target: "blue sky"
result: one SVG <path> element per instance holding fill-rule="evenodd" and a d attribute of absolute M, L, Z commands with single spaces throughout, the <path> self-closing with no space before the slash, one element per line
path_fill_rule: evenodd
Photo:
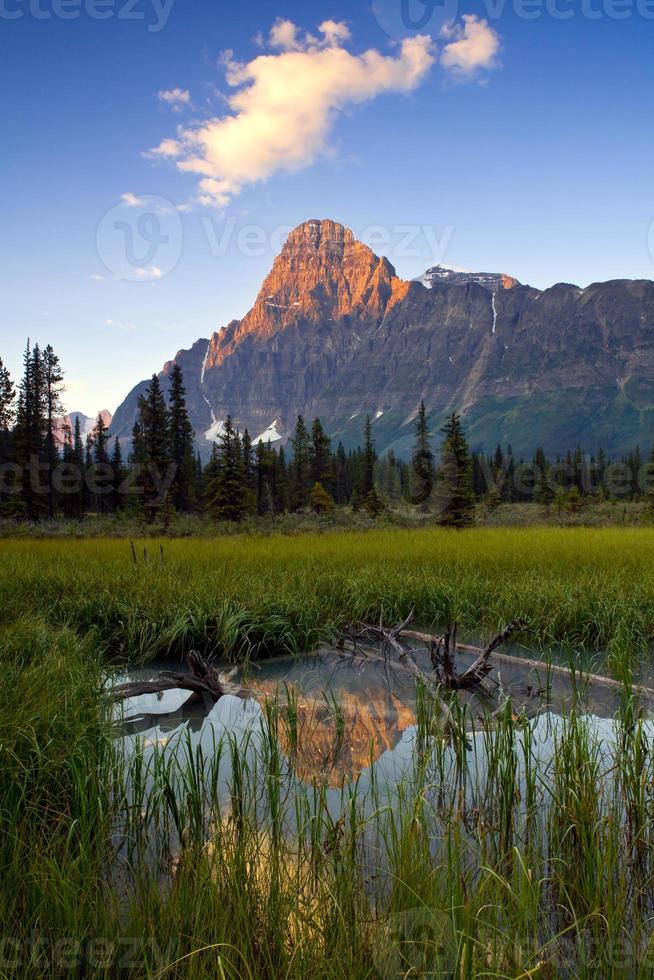
<path fill-rule="evenodd" d="M 107 0 L 30 0 L 0 0 L 0 44 L 2 125 L 0 355 L 17 376 L 25 337 L 56 346 L 68 376 L 68 409 L 114 409 L 134 383 L 155 371 L 178 350 L 248 311 L 285 230 L 308 218 L 330 217 L 346 224 L 389 257 L 402 277 L 414 277 L 436 261 L 463 268 L 506 272 L 539 287 L 570 280 L 581 285 L 608 278 L 654 278 L 648 238 L 654 214 L 653 157 L 654 1 L 643 0 L 544 0 L 488 0 L 428 7 L 414 0 L 413 15 L 430 14 L 420 33 L 433 39 L 418 50 L 415 33 L 402 24 L 400 0 L 355 4 L 343 2 L 226 4 L 194 0 Z M 250 66 L 265 55 L 271 72 L 294 65 L 288 54 L 324 60 L 330 43 L 340 61 L 315 93 L 302 83 L 303 61 L 260 82 L 261 98 L 232 139 L 221 123 L 241 112 L 225 99 L 257 83 L 227 84 L 226 59 Z M 283 128 L 297 157 L 294 172 L 280 170 L 280 151 L 252 143 L 252 118 L 265 129 L 266 94 L 279 76 L 293 89 Z M 198 165 L 193 133 L 206 133 L 209 120 L 221 120 Z M 151 251 L 151 262 L 131 267 L 119 250 L 129 234 L 139 263 Z M 166 140 L 177 143 L 176 155 L 147 154 Z M 336 37 L 318 30 L 327 21 L 339 26 Z M 375 68 L 368 54 L 374 48 L 385 60 Z M 470 25 L 482 28 L 478 46 L 470 37 Z M 278 26 L 287 20 L 298 26 L 296 35 Z M 227 193 L 215 188 L 228 169 Z M 200 181 L 211 180 L 211 194 L 201 192 Z"/>

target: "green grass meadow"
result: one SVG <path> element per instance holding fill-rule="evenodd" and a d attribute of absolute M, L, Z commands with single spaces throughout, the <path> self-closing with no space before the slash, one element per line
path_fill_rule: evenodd
<path fill-rule="evenodd" d="M 654 968 L 654 767 L 652 741 L 627 682 L 608 761 L 586 726 L 581 708 L 557 729 L 555 758 L 545 782 L 534 764 L 536 748 L 528 721 L 505 710 L 479 736 L 489 763 L 476 783 L 466 776 L 470 748 L 436 734 L 434 711 L 423 692 L 414 768 L 391 806 L 379 787 L 372 786 L 373 810 L 361 811 L 355 785 L 342 786 L 337 813 L 320 781 L 294 782 L 274 733 L 281 709 L 272 704 L 256 774 L 232 741 L 216 747 L 210 759 L 189 747 L 173 759 L 162 754 L 124 756 L 113 735 L 103 676 L 114 665 L 157 657 L 175 661 L 188 649 L 235 660 L 307 651 L 354 619 L 397 621 L 414 609 L 416 623 L 436 627 L 456 619 L 465 634 L 484 637 L 517 616 L 529 622 L 528 645 L 608 652 L 608 667 L 623 679 L 648 653 L 654 634 L 654 529 L 537 528 L 439 530 L 135 540 L 114 539 L 0 540 L 0 977 L 36 976 L 289 978 L 494 977 L 650 977 Z M 218 792 L 220 759 L 230 757 L 232 780 L 227 800 Z M 361 859 L 371 836 L 383 858 L 383 875 Z"/>

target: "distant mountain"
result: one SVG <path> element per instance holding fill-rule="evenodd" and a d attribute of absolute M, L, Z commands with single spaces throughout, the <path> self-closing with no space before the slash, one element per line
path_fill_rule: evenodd
<path fill-rule="evenodd" d="M 654 282 L 619 280 L 582 287 L 562 283 L 542 292 L 501 274 L 460 272 L 435 266 L 419 281 L 402 281 L 386 258 L 380 258 L 343 226 L 328 220 L 304 222 L 290 234 L 247 315 L 178 353 L 174 359 L 183 369 L 190 414 L 202 453 L 207 454 L 228 412 L 241 430 L 247 427 L 252 437 L 284 441 L 293 430 L 297 415 L 320 416 L 331 436 L 349 446 L 359 444 L 366 413 L 373 419 L 377 450 L 408 454 L 413 438 L 412 420 L 424 398 L 435 430 L 452 409 L 462 412 L 473 449 L 491 451 L 498 442 L 511 443 L 517 452 L 530 451 L 541 442 L 550 453 L 565 450 L 578 442 L 590 450 L 601 444 L 612 453 L 651 443 L 654 433 Z M 111 432 L 128 441 L 145 381 L 133 389 L 116 412 Z M 161 371 L 164 388 L 173 362 L 168 362 Z"/>
<path fill-rule="evenodd" d="M 73 435 L 75 428 L 75 421 L 78 417 L 80 421 L 80 428 L 82 439 L 85 443 L 87 437 L 91 434 L 97 422 L 98 416 L 89 417 L 80 412 L 72 412 L 56 421 L 54 431 L 56 444 L 60 450 L 64 447 L 67 428 Z M 113 420 L 112 414 L 107 410 L 103 410 L 100 414 L 103 418 L 105 424 L 109 429 Z"/>
<path fill-rule="evenodd" d="M 414 281 L 420 282 L 428 288 L 445 285 L 464 285 L 475 283 L 495 293 L 505 289 L 511 289 L 520 284 L 516 279 L 501 273 L 482 273 L 465 270 L 452 269 L 440 264 L 430 268 L 420 277 Z"/>

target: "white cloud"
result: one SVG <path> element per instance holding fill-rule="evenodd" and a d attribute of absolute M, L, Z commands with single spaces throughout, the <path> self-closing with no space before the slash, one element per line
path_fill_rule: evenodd
<path fill-rule="evenodd" d="M 190 105 L 190 92 L 179 88 L 168 90 L 163 90 L 158 92 L 158 98 L 176 112 L 180 112 L 183 107 Z"/>
<path fill-rule="evenodd" d="M 445 38 L 453 38 L 444 47 L 441 59 L 442 66 L 460 76 L 470 76 L 479 70 L 493 68 L 496 64 L 500 46 L 499 35 L 491 28 L 486 20 L 482 20 L 474 15 L 463 15 L 463 25 L 454 25 L 443 29 L 442 33 Z"/>
<path fill-rule="evenodd" d="M 106 325 L 113 328 L 118 329 L 124 332 L 132 332 L 137 330 L 136 326 L 130 323 L 115 321 L 112 319 L 106 319 L 105 322 Z"/>
<path fill-rule="evenodd" d="M 137 277 L 152 280 L 160 279 L 162 276 L 162 271 L 159 267 L 153 266 L 143 267 L 136 268 L 135 273 Z"/>
<path fill-rule="evenodd" d="M 211 119 L 193 128 L 179 130 L 177 139 L 165 139 L 149 154 L 174 159 L 180 171 L 199 175 L 199 199 L 203 204 L 223 207 L 247 185 L 282 171 L 297 171 L 307 166 L 328 149 L 329 134 L 337 114 L 350 105 L 364 103 L 385 92 L 410 92 L 422 82 L 435 61 L 431 37 L 420 35 L 403 40 L 397 56 L 385 56 L 373 48 L 355 56 L 342 46 L 350 34 L 345 24 L 327 20 L 318 27 L 319 38 L 301 32 L 293 22 L 278 20 L 270 31 L 269 44 L 276 51 L 258 56 L 246 64 L 236 63 L 229 54 L 225 58 L 227 84 L 234 90 L 226 99 L 231 113 Z"/>
<path fill-rule="evenodd" d="M 147 156 L 176 157 L 181 155 L 183 147 L 180 142 L 171 138 L 163 140 L 158 146 L 152 149 L 145 154 Z"/>
<path fill-rule="evenodd" d="M 127 192 L 121 195 L 121 201 L 125 204 L 130 207 L 138 207 L 144 205 L 146 202 L 144 198 L 140 198 L 136 195 L 131 192 Z"/>
<path fill-rule="evenodd" d="M 278 19 L 273 26 L 270 32 L 269 43 L 271 47 L 278 48 L 288 51 L 301 49 L 301 43 L 298 37 L 298 29 L 296 25 L 289 20 Z"/>

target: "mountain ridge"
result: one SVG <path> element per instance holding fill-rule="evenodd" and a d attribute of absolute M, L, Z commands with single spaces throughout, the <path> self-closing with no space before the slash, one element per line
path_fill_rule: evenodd
<path fill-rule="evenodd" d="M 290 234 L 247 315 L 180 352 L 161 371 L 164 384 L 173 361 L 184 370 L 190 417 L 204 455 L 227 414 L 254 436 L 274 431 L 282 441 L 291 434 L 297 415 L 320 416 L 330 435 L 348 447 L 360 443 L 364 415 L 373 417 L 378 452 L 391 448 L 405 456 L 413 439 L 411 421 L 424 398 L 435 428 L 450 410 L 462 411 L 473 449 L 491 451 L 498 442 L 511 442 L 517 451 L 529 451 L 542 442 L 550 452 L 564 451 L 579 442 L 586 448 L 618 451 L 651 441 L 654 430 L 654 283 L 648 280 L 613 280 L 584 287 L 562 283 L 540 291 L 503 274 L 448 272 L 429 284 L 399 278 L 390 262 L 356 240 L 350 230 L 333 221 L 310 219 Z M 111 433 L 128 440 L 144 382 L 134 388 L 116 412 Z"/>

